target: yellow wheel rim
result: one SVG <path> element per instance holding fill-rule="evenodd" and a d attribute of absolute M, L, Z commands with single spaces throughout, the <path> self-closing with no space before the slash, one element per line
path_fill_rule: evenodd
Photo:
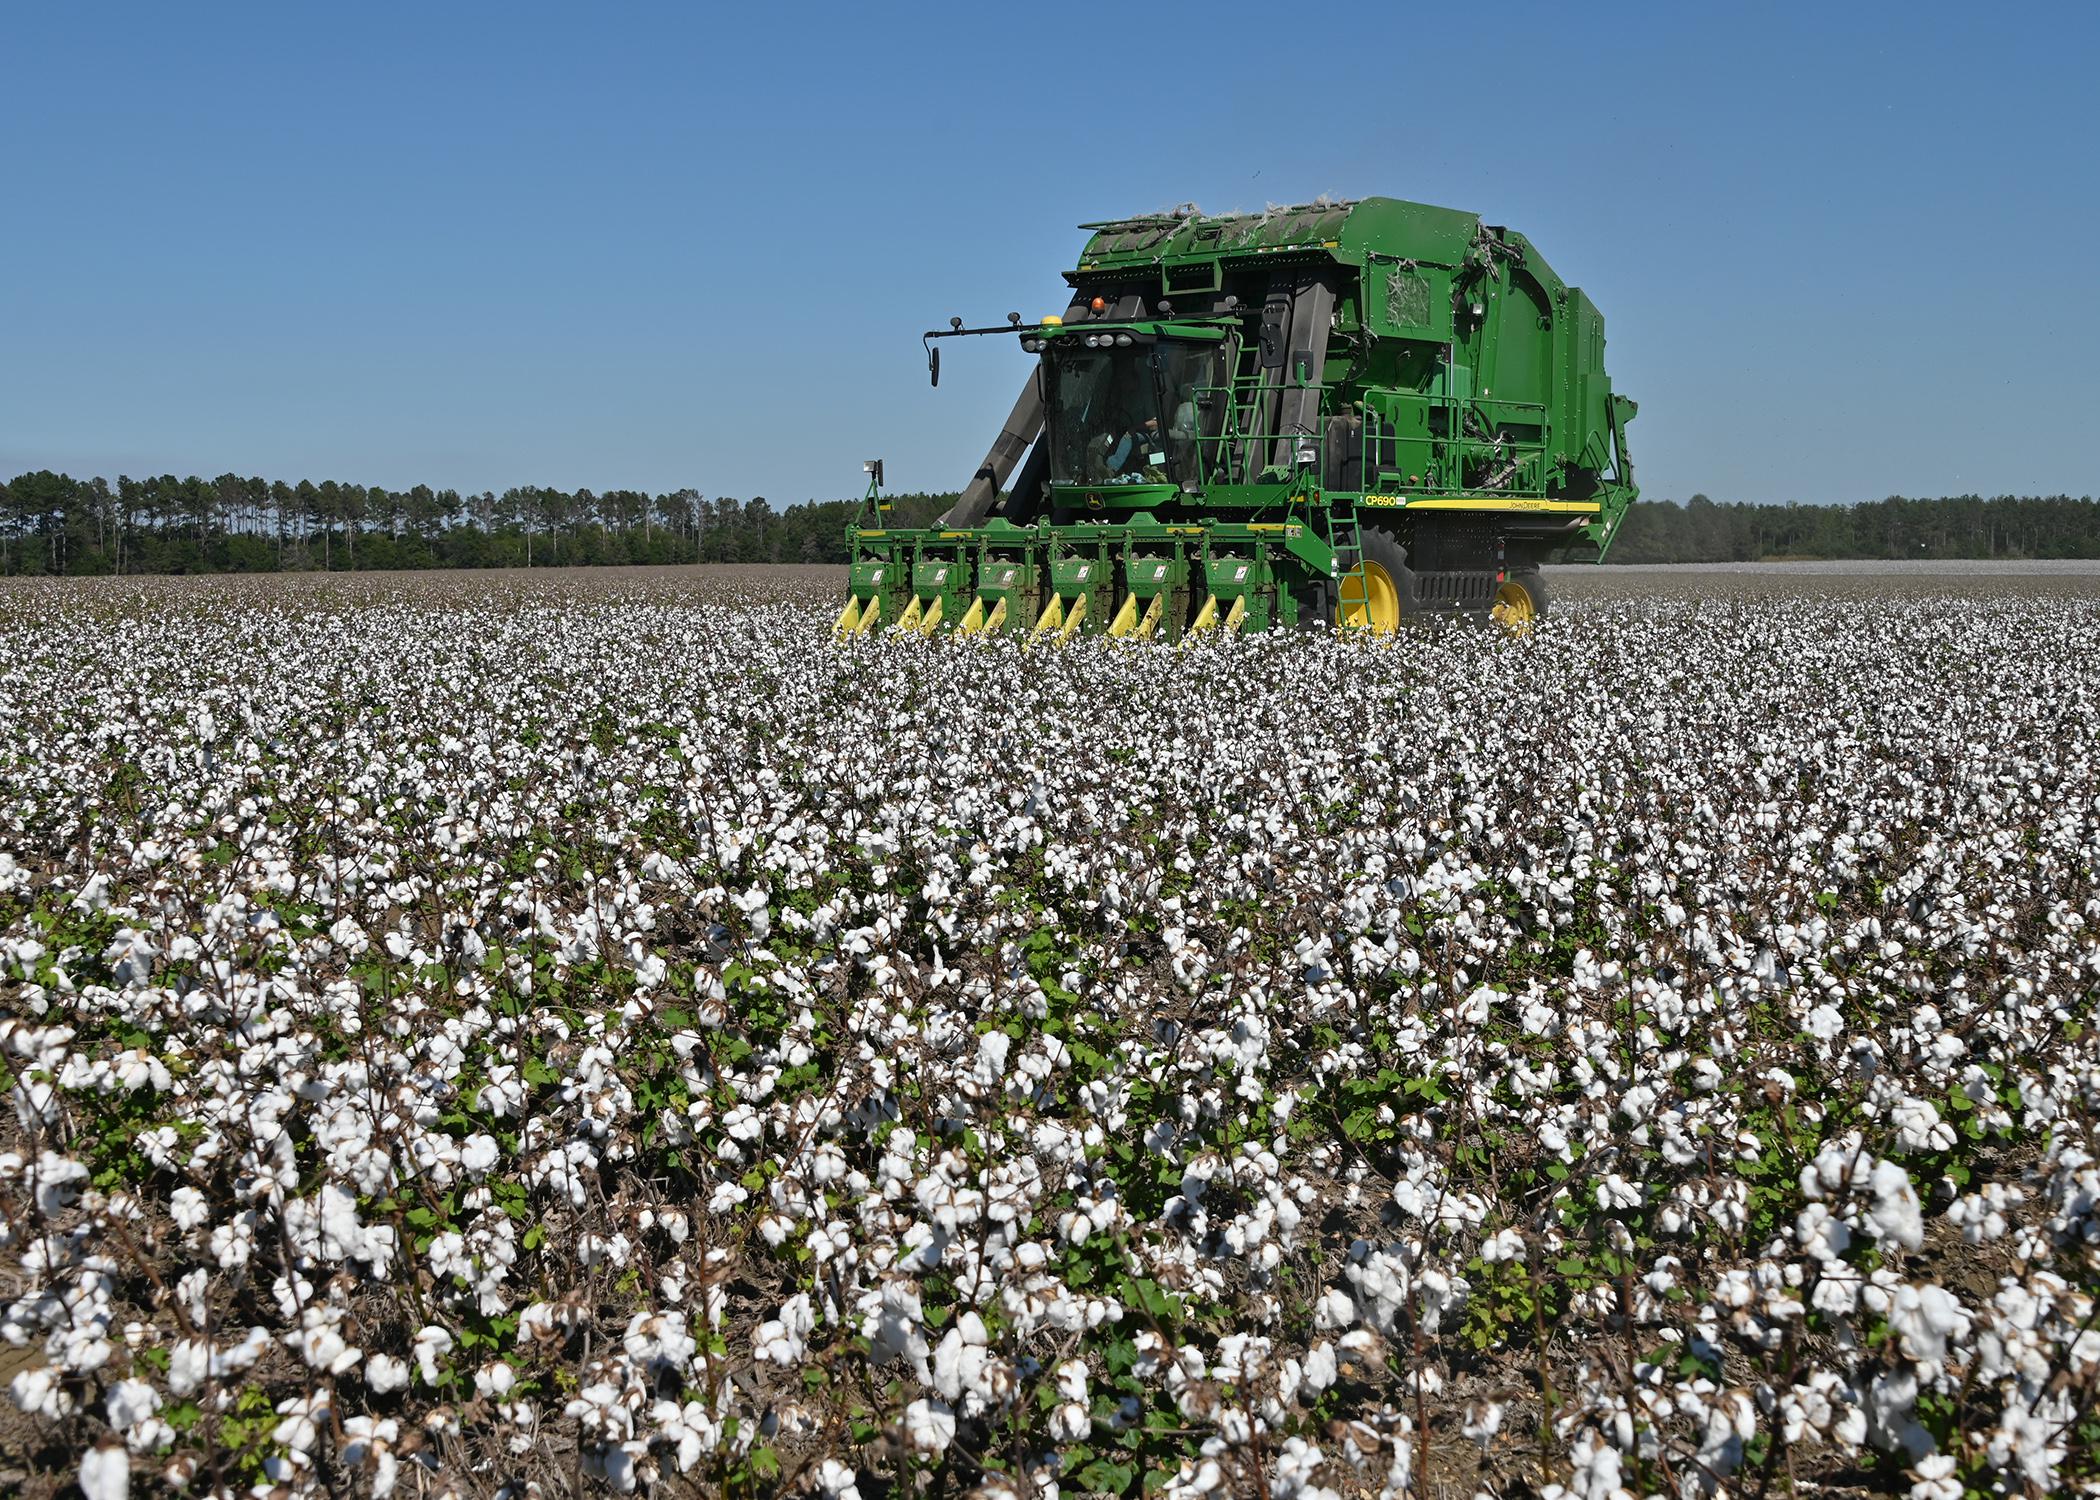
<path fill-rule="evenodd" d="M 1535 602 L 1529 590 L 1522 584 L 1514 580 L 1506 580 L 1499 585 L 1490 615 L 1494 622 L 1510 634 L 1520 636 L 1528 633 L 1536 617 Z"/>
<path fill-rule="evenodd" d="M 1375 633 L 1385 634 L 1397 631 L 1400 620 L 1399 592 L 1391 574 L 1378 563 L 1367 558 L 1354 573 L 1343 578 L 1340 592 L 1346 602 L 1337 606 L 1337 623 L 1347 628 L 1368 629 Z M 1361 579 L 1361 588 L 1356 586 L 1355 579 Z"/>

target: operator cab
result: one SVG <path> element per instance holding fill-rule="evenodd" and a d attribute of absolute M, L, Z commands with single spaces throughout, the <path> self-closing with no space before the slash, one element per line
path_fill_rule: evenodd
<path fill-rule="evenodd" d="M 1147 485 L 1199 489 L 1204 480 L 1203 443 L 1219 438 L 1223 427 L 1226 381 L 1222 341 L 1208 330 L 1166 332 L 1155 326 L 1138 325 L 1111 329 L 1072 328 L 1040 341 L 1050 481 L 1053 486 L 1098 487 Z"/>

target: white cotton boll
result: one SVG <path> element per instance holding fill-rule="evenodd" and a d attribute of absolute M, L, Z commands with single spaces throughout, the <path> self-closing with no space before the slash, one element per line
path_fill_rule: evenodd
<path fill-rule="evenodd" d="M 1965 1337 L 1971 1322 L 1957 1298 L 1936 1284 L 1897 1287 L 1886 1315 L 1891 1328 L 1899 1334 L 1902 1348 L 1909 1357 L 1935 1366 L 1946 1358 L 1949 1339 Z"/>
<path fill-rule="evenodd" d="M 1492 1264 L 1523 1259 L 1526 1253 L 1526 1245 L 1522 1234 L 1512 1228 L 1504 1228 L 1482 1242 L 1479 1253 L 1482 1259 Z"/>
<path fill-rule="evenodd" d="M 272 1431 L 272 1440 L 302 1454 L 310 1453 L 319 1442 L 322 1424 L 330 1415 L 324 1392 L 316 1392 L 313 1396 L 293 1398 L 277 1405 L 276 1412 L 284 1418 Z"/>
<path fill-rule="evenodd" d="M 130 1480 L 129 1456 L 120 1444 L 90 1448 L 83 1456 L 78 1473 L 79 1484 L 85 1500 L 128 1500 Z"/>
<path fill-rule="evenodd" d="M 854 1470 L 835 1459 L 825 1459 L 818 1466 L 815 1476 L 815 1486 L 827 1500 L 861 1500 Z"/>
<path fill-rule="evenodd" d="M 17 1408 L 27 1414 L 57 1421 L 69 1416 L 74 1408 L 74 1398 L 63 1386 L 59 1372 L 50 1366 L 36 1366 L 18 1373 L 10 1383 L 9 1394 Z"/>
<path fill-rule="evenodd" d="M 1867 1225 L 1878 1239 L 1914 1251 L 1922 1247 L 1924 1235 L 1922 1211 L 1917 1195 L 1906 1172 L 1892 1161 L 1880 1160 L 1874 1165 L 1869 1182 L 1874 1201 L 1866 1213 Z"/>
<path fill-rule="evenodd" d="M 1910 1500 L 1960 1500 L 1965 1493 L 1964 1486 L 1959 1476 L 1957 1458 L 1948 1454 L 1931 1454 L 1920 1460 L 1912 1470 L 1915 1480 L 1909 1492 Z"/>
<path fill-rule="evenodd" d="M 170 1350 L 168 1374 L 169 1392 L 178 1397 L 186 1397 L 197 1389 L 209 1375 L 211 1355 L 210 1345 L 203 1340 L 185 1339 L 176 1342 Z"/>
<path fill-rule="evenodd" d="M 1828 1263 L 1838 1261 L 1848 1249 L 1852 1238 L 1850 1229 L 1822 1203 L 1810 1203 L 1797 1215 L 1795 1235 L 1804 1252 L 1815 1260 Z"/>
<path fill-rule="evenodd" d="M 461 1146 L 460 1165 L 470 1176 L 478 1178 L 485 1175 L 494 1168 L 500 1157 L 500 1146 L 494 1136 L 484 1133 L 477 1133 L 467 1137 Z"/>
<path fill-rule="evenodd" d="M 296 1343 L 308 1367 L 331 1374 L 340 1375 L 355 1367 L 362 1358 L 362 1350 L 347 1343 L 335 1328 L 323 1325 L 306 1329 L 299 1335 Z"/>
<path fill-rule="evenodd" d="M 36 1204 L 40 1212 L 47 1216 L 56 1215 L 72 1205 L 78 1198 L 91 1173 L 85 1164 L 47 1150 L 40 1154 L 34 1176 Z"/>
<path fill-rule="evenodd" d="M 1338 1364 L 1334 1346 L 1323 1340 L 1308 1350 L 1303 1363 L 1303 1384 L 1316 1395 L 1331 1387 L 1338 1377 Z"/>
<path fill-rule="evenodd" d="M 1317 1299 L 1314 1311 L 1314 1323 L 1316 1328 L 1324 1330 L 1345 1329 L 1355 1322 L 1357 1313 L 1355 1300 L 1345 1291 L 1330 1288 Z"/>
<path fill-rule="evenodd" d="M 70 904 L 72 909 L 90 912 L 101 912 L 109 907 L 110 876 L 105 872 L 95 872 L 83 886 Z"/>
<path fill-rule="evenodd" d="M 1891 1110 L 1890 1121 L 1896 1130 L 1898 1148 L 1904 1152 L 1945 1151 L 1954 1147 L 1956 1138 L 1952 1127 L 1942 1122 L 1936 1106 L 1925 1100 L 1905 1096 Z"/>
<path fill-rule="evenodd" d="M 426 1384 L 436 1386 L 441 1378 L 436 1362 L 451 1352 L 455 1341 L 448 1331 L 436 1325 L 427 1325 L 416 1334 L 413 1341 L 413 1352 L 421 1377 Z"/>
<path fill-rule="evenodd" d="M 159 1411 L 161 1403 L 158 1392 L 148 1383 L 133 1379 L 125 1379 L 115 1383 L 105 1396 L 105 1415 L 111 1426 L 120 1431 L 150 1419 Z"/>
<path fill-rule="evenodd" d="M 1069 1401 L 1082 1402 L 1086 1400 L 1088 1391 L 1088 1370 L 1084 1361 L 1075 1359 L 1062 1362 L 1055 1369 L 1055 1380 L 1058 1391 Z"/>
<path fill-rule="evenodd" d="M 170 1197 L 171 1215 L 179 1228 L 186 1234 L 202 1226 L 209 1220 L 209 1205 L 203 1193 L 193 1187 L 185 1185 L 174 1190 Z"/>
<path fill-rule="evenodd" d="M 1636 1185 L 1628 1182 L 1618 1173 L 1610 1173 L 1596 1186 L 1596 1197 L 1599 1205 L 1608 1211 L 1637 1207 L 1642 1200 L 1642 1189 Z"/>
<path fill-rule="evenodd" d="M 964 1378 L 962 1368 L 965 1346 L 960 1332 L 951 1328 L 934 1350 L 932 1367 L 934 1388 L 942 1398 L 952 1404 L 961 1401 L 964 1389 Z"/>
<path fill-rule="evenodd" d="M 246 1223 L 238 1223 L 217 1225 L 210 1237 L 210 1251 L 217 1264 L 224 1269 L 236 1269 L 246 1265 L 251 1257 L 253 1246 L 252 1231 Z"/>
<path fill-rule="evenodd" d="M 1084 1439 L 1092 1428 L 1087 1406 L 1074 1400 L 1058 1404 L 1051 1414 L 1049 1425 L 1051 1437 L 1056 1441 L 1070 1443 Z"/>
<path fill-rule="evenodd" d="M 617 1493 L 625 1494 L 632 1493 L 636 1487 L 636 1457 L 623 1447 L 608 1447 L 594 1450 L 586 1457 L 585 1471 L 601 1478 Z"/>
<path fill-rule="evenodd" d="M 725 1180 L 717 1185 L 710 1198 L 708 1207 L 711 1214 L 725 1214 L 749 1199 L 749 1192 L 736 1182 Z"/>
<path fill-rule="evenodd" d="M 953 1413 L 944 1403 L 921 1399 L 908 1404 L 905 1413 L 905 1425 L 908 1442 L 916 1450 L 937 1454 L 945 1451 L 954 1439 L 956 1425 Z"/>
<path fill-rule="evenodd" d="M 1817 1310 L 1836 1317 L 1850 1316 L 1858 1306 L 1861 1281 L 1848 1268 L 1834 1264 L 1826 1266 L 1811 1295 L 1810 1303 Z"/>
<path fill-rule="evenodd" d="M 485 1365 L 475 1373 L 475 1386 L 478 1394 L 485 1398 L 501 1400 L 508 1396 L 516 1381 L 516 1372 L 510 1364 L 498 1361 Z"/>

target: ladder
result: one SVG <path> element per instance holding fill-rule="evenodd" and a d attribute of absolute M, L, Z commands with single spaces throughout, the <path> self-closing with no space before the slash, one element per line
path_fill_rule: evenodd
<path fill-rule="evenodd" d="M 1229 483 L 1251 483 L 1256 476 L 1256 459 L 1266 435 L 1260 431 L 1267 400 L 1274 388 L 1267 379 L 1260 364 L 1260 347 L 1258 339 L 1246 339 L 1241 343 L 1229 393 L 1229 403 L 1225 450 L 1228 471 L 1222 481 Z"/>
<path fill-rule="evenodd" d="M 1368 628 L 1371 624 L 1369 585 L 1362 566 L 1364 558 L 1360 521 L 1353 500 L 1338 499 L 1330 503 L 1328 514 L 1329 542 L 1334 551 L 1338 576 L 1336 600 L 1338 624 L 1344 628 Z"/>

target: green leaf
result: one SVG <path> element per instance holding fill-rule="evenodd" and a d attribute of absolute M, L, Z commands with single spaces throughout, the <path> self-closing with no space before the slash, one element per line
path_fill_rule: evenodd
<path fill-rule="evenodd" d="M 1137 1471 L 1133 1464 L 1114 1462 L 1105 1457 L 1095 1459 L 1080 1470 L 1077 1478 L 1080 1485 L 1089 1490 L 1119 1495 L 1129 1486 Z"/>

